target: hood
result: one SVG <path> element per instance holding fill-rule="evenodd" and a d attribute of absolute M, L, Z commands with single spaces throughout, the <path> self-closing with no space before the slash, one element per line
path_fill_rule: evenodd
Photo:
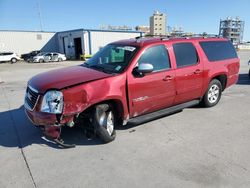
<path fill-rule="evenodd" d="M 29 80 L 28 84 L 35 89 L 40 93 L 45 93 L 47 90 L 52 89 L 57 89 L 59 90 L 69 86 L 76 85 L 82 83 L 91 81 L 108 77 L 112 76 L 111 75 L 81 66 L 75 66 L 71 67 L 68 67 L 47 72 L 39 74 L 35 76 Z"/>

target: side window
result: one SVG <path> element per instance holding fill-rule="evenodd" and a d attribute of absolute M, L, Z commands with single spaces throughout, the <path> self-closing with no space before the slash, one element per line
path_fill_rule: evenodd
<path fill-rule="evenodd" d="M 12 55 L 12 53 L 3 53 L 3 55 Z"/>
<path fill-rule="evenodd" d="M 235 58 L 237 58 L 237 54 L 234 47 L 230 41 L 209 41 L 205 42 L 200 42 L 200 44 L 202 48 L 210 62 L 218 61 L 223 60 Z"/>
<path fill-rule="evenodd" d="M 176 59 L 177 68 L 185 66 L 188 66 L 193 65 L 198 63 L 198 57 L 197 52 L 195 48 L 192 43 L 177 43 L 173 45 L 173 47 Z"/>
<path fill-rule="evenodd" d="M 153 65 L 154 71 L 158 71 L 171 68 L 170 67 L 170 62 L 168 54 L 166 49 L 164 45 L 160 45 L 152 47 L 149 48 L 143 53 L 138 62 L 138 64 L 144 63 L 148 63 Z"/>

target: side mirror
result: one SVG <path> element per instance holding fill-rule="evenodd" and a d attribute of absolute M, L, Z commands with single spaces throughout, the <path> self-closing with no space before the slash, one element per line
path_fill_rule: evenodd
<path fill-rule="evenodd" d="M 143 74 L 147 73 L 151 73 L 153 70 L 153 65 L 148 63 L 141 63 L 140 65 L 139 63 L 138 71 L 139 73 L 143 73 Z"/>
<path fill-rule="evenodd" d="M 132 74 L 136 77 L 144 77 L 146 73 L 151 73 L 153 70 L 153 65 L 151 64 L 146 63 L 142 63 L 138 66 L 140 67 L 135 67 L 133 70 Z"/>

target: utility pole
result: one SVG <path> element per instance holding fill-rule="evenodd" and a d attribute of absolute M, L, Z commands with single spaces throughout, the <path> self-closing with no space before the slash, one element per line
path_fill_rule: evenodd
<path fill-rule="evenodd" d="M 38 12 L 40 24 L 40 30 L 43 31 L 43 25 L 41 12 L 39 0 L 37 3 Z"/>

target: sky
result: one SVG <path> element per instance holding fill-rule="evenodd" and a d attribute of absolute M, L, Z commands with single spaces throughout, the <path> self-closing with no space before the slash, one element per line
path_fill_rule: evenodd
<path fill-rule="evenodd" d="M 237 16 L 241 19 L 245 21 L 244 38 L 245 41 L 250 41 L 250 0 L 186 0 L 126 0 L 121 1 L 115 0 L 29 0 L 0 0 L 0 30 L 27 30 L 36 31 L 41 30 L 39 12 L 41 13 L 42 31 L 61 31 L 84 28 L 85 29 L 99 29 L 101 25 L 108 25 L 117 26 L 126 25 L 134 28 L 138 25 L 149 25 L 149 18 L 156 9 L 167 15 L 167 25 L 171 27 L 182 27 L 185 32 L 203 33 L 204 32 L 211 34 L 218 34 L 219 30 L 219 25 L 220 19 L 225 19 L 229 16 L 233 18 Z"/>

